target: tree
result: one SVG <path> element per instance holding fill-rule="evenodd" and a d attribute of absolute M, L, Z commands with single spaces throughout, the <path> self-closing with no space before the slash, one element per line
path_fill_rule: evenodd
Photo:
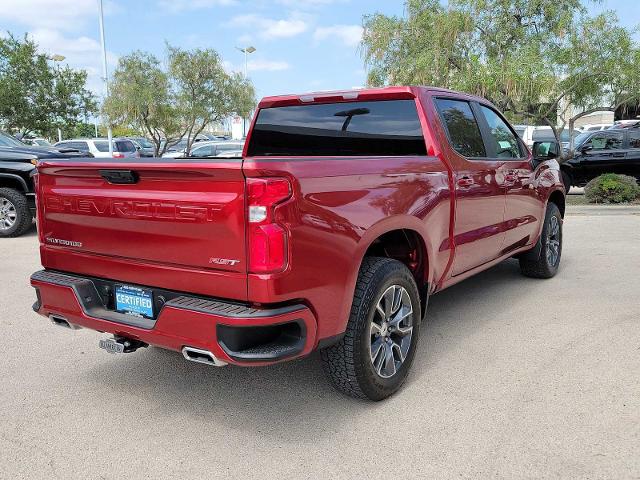
<path fill-rule="evenodd" d="M 365 16 L 362 49 L 365 62 L 369 68 L 368 83 L 375 85 L 394 83 L 431 85 L 465 91 L 487 98 L 514 120 L 522 120 L 551 126 L 558 140 L 566 122 L 572 128 L 576 118 L 593 110 L 612 109 L 621 103 L 640 99 L 640 78 L 634 66 L 638 58 L 638 48 L 629 31 L 619 26 L 617 18 L 609 12 L 590 19 L 580 0 L 450 0 L 446 7 L 437 0 L 408 0 L 406 4 L 406 15 L 402 18 L 376 14 Z"/>
<path fill-rule="evenodd" d="M 182 123 L 176 104 L 176 98 L 168 75 L 161 69 L 159 60 L 151 54 L 139 51 L 135 51 L 129 55 L 120 58 L 112 79 L 110 86 L 109 96 L 105 99 L 103 110 L 112 125 L 116 124 L 137 126 L 150 136 L 155 148 L 155 156 L 161 156 L 167 148 L 177 143 L 186 134 L 186 129 Z"/>
<path fill-rule="evenodd" d="M 168 69 L 163 71 L 159 59 L 148 53 L 138 51 L 121 58 L 110 85 L 110 93 L 103 106 L 110 122 L 137 127 L 150 136 L 156 148 L 155 155 L 160 156 L 170 147 L 186 136 L 188 154 L 197 135 L 208 126 L 233 114 L 247 115 L 255 103 L 253 86 L 238 75 L 225 72 L 218 54 L 212 49 L 188 51 L 168 46 Z"/>
<path fill-rule="evenodd" d="M 229 74 L 224 70 L 219 56 L 216 51 L 211 49 L 187 51 L 174 47 L 168 46 L 169 56 L 169 70 L 177 90 L 177 104 L 183 123 L 187 128 L 187 144 L 186 153 L 188 154 L 198 134 L 202 132 L 208 125 L 220 121 L 234 113 L 244 117 L 248 115 L 255 103 L 255 97 L 253 85 L 236 73 Z"/>
<path fill-rule="evenodd" d="M 51 66 L 48 56 L 38 52 L 38 45 L 26 36 L 21 40 L 10 34 L 5 38 L 0 38 L 0 121 L 6 129 L 16 131 L 22 134 L 37 132 L 49 137 L 54 136 L 57 128 L 71 129 L 86 118 L 96 107 L 94 96 L 86 87 L 87 72 L 80 70 L 75 70 L 68 67 Z"/>

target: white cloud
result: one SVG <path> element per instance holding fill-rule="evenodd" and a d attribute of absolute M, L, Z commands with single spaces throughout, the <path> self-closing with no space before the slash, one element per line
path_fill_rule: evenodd
<path fill-rule="evenodd" d="M 59 31 L 45 28 L 41 28 L 31 31 L 30 36 L 39 46 L 41 52 L 51 55 L 63 55 L 65 58 L 62 63 L 78 69 L 85 69 L 88 74 L 88 88 L 98 93 L 102 93 L 102 58 L 101 47 L 99 43 L 96 39 L 85 36 L 75 37 L 68 37 L 64 35 Z M 107 61 L 111 73 L 117 61 L 117 56 L 107 51 Z"/>
<path fill-rule="evenodd" d="M 313 36 L 315 41 L 320 41 L 328 39 L 336 39 L 348 46 L 357 46 L 361 41 L 363 32 L 363 28 L 358 25 L 335 25 L 327 27 L 317 27 Z"/>
<path fill-rule="evenodd" d="M 2 6 L 0 10 L 0 21 L 20 24 L 32 28 L 49 28 L 58 30 L 77 31 L 79 24 L 83 25 L 90 21 L 98 22 L 98 10 L 96 0 L 2 0 Z M 105 1 L 104 6 L 105 16 L 120 10 L 118 6 L 110 1 Z"/>
<path fill-rule="evenodd" d="M 300 34 L 308 30 L 308 24 L 303 20 L 298 18 L 280 19 L 272 19 L 259 16 L 255 14 L 248 14 L 236 16 L 228 23 L 233 27 L 248 28 L 255 32 L 260 36 L 266 39 L 277 38 L 289 38 Z"/>
<path fill-rule="evenodd" d="M 237 0 L 161 0 L 157 3 L 161 8 L 172 13 L 178 13 L 184 11 L 188 11 L 200 9 L 210 8 L 218 6 L 231 6 L 238 5 Z"/>

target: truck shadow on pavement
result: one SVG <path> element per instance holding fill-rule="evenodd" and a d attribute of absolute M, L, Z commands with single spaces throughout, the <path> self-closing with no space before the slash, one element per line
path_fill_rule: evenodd
<path fill-rule="evenodd" d="M 324 376 L 318 353 L 300 360 L 267 367 L 247 368 L 232 367 L 216 368 L 186 362 L 180 354 L 156 348 L 142 349 L 132 355 L 106 356 L 103 362 L 89 370 L 90 380 L 99 385 L 105 385 L 122 396 L 124 405 L 144 399 L 146 409 L 160 410 L 169 415 L 177 411 L 190 418 L 197 418 L 204 429 L 211 428 L 213 433 L 220 423 L 231 429 L 274 436 L 283 441 L 314 442 L 320 437 L 329 436 L 346 427 L 342 419 L 374 414 L 390 409 L 414 388 L 424 389 L 423 384 L 429 382 L 430 372 L 437 368 L 441 357 L 447 350 L 456 349 L 465 337 L 484 328 L 493 319 L 496 308 L 510 308 L 500 300 L 507 298 L 520 298 L 523 292 L 533 296 L 540 281 L 522 277 L 516 261 L 507 261 L 431 297 L 426 323 L 422 328 L 421 339 L 411 373 L 405 385 L 398 395 L 378 404 L 348 398 L 335 391 Z"/>

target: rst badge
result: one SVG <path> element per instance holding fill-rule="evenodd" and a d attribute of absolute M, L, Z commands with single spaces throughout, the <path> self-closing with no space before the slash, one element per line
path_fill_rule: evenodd
<path fill-rule="evenodd" d="M 234 266 L 240 263 L 240 260 L 231 259 L 217 258 L 213 257 L 209 259 L 209 264 L 221 265 Z"/>

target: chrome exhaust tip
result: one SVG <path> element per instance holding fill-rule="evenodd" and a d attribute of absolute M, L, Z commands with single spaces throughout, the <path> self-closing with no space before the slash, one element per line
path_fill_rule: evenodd
<path fill-rule="evenodd" d="M 217 358 L 214 354 L 209 351 L 187 346 L 182 348 L 182 354 L 186 360 L 218 367 L 222 367 L 227 365 L 227 363 Z"/>
<path fill-rule="evenodd" d="M 75 325 L 71 323 L 64 317 L 60 315 L 56 314 L 51 314 L 50 313 L 49 318 L 53 324 L 62 327 L 67 328 L 73 330 L 77 330 L 81 328 L 80 326 Z"/>

